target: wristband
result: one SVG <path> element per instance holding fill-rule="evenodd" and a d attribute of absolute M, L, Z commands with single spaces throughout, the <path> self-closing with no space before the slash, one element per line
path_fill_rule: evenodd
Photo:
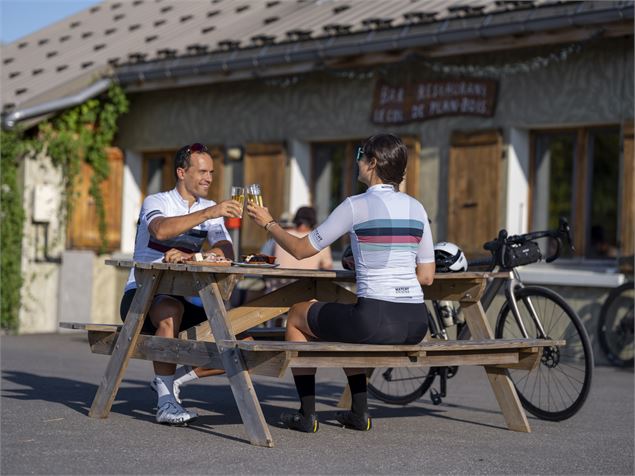
<path fill-rule="evenodd" d="M 278 223 L 274 220 L 271 220 L 271 221 L 264 225 L 264 227 L 265 231 L 269 231 L 269 228 Z"/>

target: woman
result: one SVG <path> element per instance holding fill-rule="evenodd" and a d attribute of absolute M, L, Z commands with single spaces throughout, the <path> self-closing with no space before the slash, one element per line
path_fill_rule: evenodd
<path fill-rule="evenodd" d="M 278 244 L 297 259 L 313 256 L 345 233 L 349 233 L 355 262 L 358 301 L 355 305 L 312 301 L 297 303 L 289 311 L 285 339 L 291 341 L 319 340 L 371 344 L 415 344 L 421 341 L 427 332 L 427 320 L 421 285 L 432 284 L 435 269 L 433 243 L 426 211 L 420 203 L 411 197 L 398 191 L 398 186 L 403 180 L 407 162 L 407 149 L 399 138 L 391 134 L 381 134 L 370 137 L 358 151 L 356 159 L 358 163 L 360 181 L 369 187 L 365 193 L 348 198 L 331 213 L 324 223 L 303 238 L 296 237 L 283 230 L 272 218 L 266 208 L 248 205 L 247 210 L 250 217 L 269 232 Z M 294 379 L 301 402 L 301 407 L 298 413 L 284 413 L 280 419 L 289 427 L 299 431 L 316 432 L 319 426 L 315 410 L 315 369 L 303 369 L 293 368 Z M 337 420 L 346 427 L 364 431 L 370 430 L 372 424 L 368 413 L 365 369 L 345 369 L 352 396 L 352 411 L 337 413 Z"/>

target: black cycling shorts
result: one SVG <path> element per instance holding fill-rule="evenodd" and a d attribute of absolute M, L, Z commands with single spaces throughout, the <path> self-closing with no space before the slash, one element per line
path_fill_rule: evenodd
<path fill-rule="evenodd" d="M 203 308 L 190 303 L 181 296 L 174 296 L 170 295 L 170 297 L 182 303 L 184 307 L 184 312 L 179 330 L 185 330 L 207 320 L 207 317 Z M 123 294 L 120 306 L 120 314 L 122 321 L 125 321 L 126 316 L 130 307 L 136 291 L 136 289 L 130 289 Z M 154 335 L 156 331 L 155 327 L 148 316 L 146 316 L 141 332 L 145 334 L 150 334 Z"/>
<path fill-rule="evenodd" d="M 398 303 L 368 298 L 358 298 L 358 302 L 354 304 L 348 304 L 321 302 L 314 303 L 310 308 L 308 314 L 308 324 L 312 332 L 318 339 L 326 341 L 371 344 L 417 344 L 424 338 L 428 329 L 427 311 L 424 303 Z"/>

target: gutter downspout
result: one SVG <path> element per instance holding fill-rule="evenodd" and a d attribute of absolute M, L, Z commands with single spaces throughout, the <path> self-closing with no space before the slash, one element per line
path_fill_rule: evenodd
<path fill-rule="evenodd" d="M 81 104 L 106 90 L 111 86 L 113 79 L 109 78 L 99 80 L 83 90 L 74 95 L 52 100 L 32 107 L 14 111 L 2 116 L 2 129 L 7 130 L 14 128 L 17 123 L 27 119 L 44 115 L 53 112 L 65 109 Z"/>

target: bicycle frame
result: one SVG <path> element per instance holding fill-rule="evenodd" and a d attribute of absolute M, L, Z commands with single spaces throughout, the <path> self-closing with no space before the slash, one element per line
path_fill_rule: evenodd
<path fill-rule="evenodd" d="M 522 319 L 514 293 L 518 289 L 522 289 L 524 286 L 516 269 L 511 270 L 512 276 L 510 279 L 500 278 L 490 278 L 483 295 L 481 303 L 486 312 L 503 285 L 505 285 L 505 289 L 504 293 L 507 301 L 510 306 L 513 315 L 524 338 L 529 338 L 526 328 Z M 539 333 L 539 338 L 547 338 L 546 334 L 530 299 L 525 300 L 532 319 Z"/>

